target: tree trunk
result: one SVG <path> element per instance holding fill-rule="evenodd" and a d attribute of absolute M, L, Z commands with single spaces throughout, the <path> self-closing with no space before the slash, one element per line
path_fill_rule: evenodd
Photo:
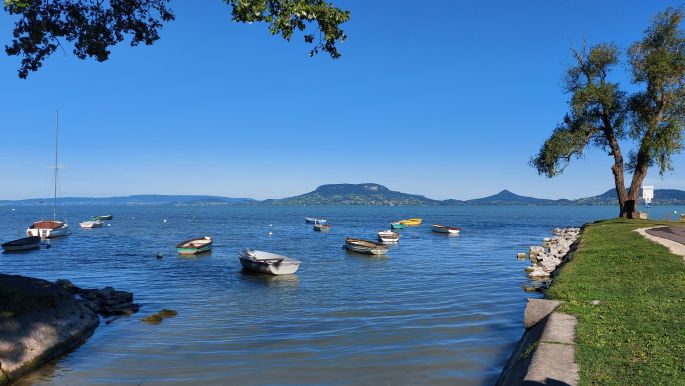
<path fill-rule="evenodd" d="M 611 122 L 606 114 L 603 116 L 604 130 L 604 134 L 608 142 L 612 154 L 614 158 L 614 164 L 611 168 L 614 178 L 615 184 L 615 188 L 619 205 L 619 217 L 627 217 L 626 206 L 626 202 L 628 199 L 624 177 L 624 163 L 621 150 L 612 127 Z"/>

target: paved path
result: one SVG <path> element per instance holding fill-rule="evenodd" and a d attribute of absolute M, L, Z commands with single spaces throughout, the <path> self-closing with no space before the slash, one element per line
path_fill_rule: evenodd
<path fill-rule="evenodd" d="M 665 246 L 674 254 L 685 257 L 685 228 L 681 227 L 669 227 L 659 226 L 661 227 L 644 228 L 636 229 L 636 231 L 648 239 Z"/>

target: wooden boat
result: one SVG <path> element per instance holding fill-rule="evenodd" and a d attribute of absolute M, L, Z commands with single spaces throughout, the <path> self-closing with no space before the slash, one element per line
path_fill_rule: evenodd
<path fill-rule="evenodd" d="M 398 222 L 394 222 L 389 225 L 391 225 L 391 229 L 404 229 L 405 227 L 404 225 Z"/>
<path fill-rule="evenodd" d="M 280 255 L 268 252 L 249 249 L 245 249 L 240 252 L 239 257 L 243 269 L 247 270 L 275 275 L 280 275 L 293 274 L 299 269 L 300 261 L 296 260 Z"/>
<path fill-rule="evenodd" d="M 421 224 L 422 223 L 422 219 L 418 218 L 410 218 L 412 219 L 403 220 L 399 221 L 400 224 L 406 226 L 417 226 Z"/>
<path fill-rule="evenodd" d="M 40 246 L 41 238 L 37 236 L 32 236 L 30 237 L 22 238 L 4 243 L 0 246 L 7 252 L 21 251 L 39 248 Z"/>
<path fill-rule="evenodd" d="M 55 220 L 41 220 L 33 223 L 27 230 L 27 236 L 33 237 L 37 236 L 41 238 L 51 238 L 55 237 L 66 236 L 69 232 L 69 225 L 63 222 Z"/>
<path fill-rule="evenodd" d="M 88 220 L 93 221 L 97 221 L 112 220 L 113 216 L 111 215 L 103 215 L 99 216 L 93 216 Z"/>
<path fill-rule="evenodd" d="M 184 241 L 176 245 L 177 252 L 182 255 L 189 255 L 196 254 L 204 252 L 211 250 L 212 246 L 212 238 L 208 236 L 196 238 Z"/>
<path fill-rule="evenodd" d="M 432 230 L 433 232 L 450 234 L 455 235 L 459 234 L 460 232 L 460 228 L 456 227 L 449 227 L 441 225 L 435 224 L 432 225 Z"/>
<path fill-rule="evenodd" d="M 314 224 L 313 228 L 315 231 L 322 232 L 327 232 L 331 230 L 332 226 L 327 224 L 322 224 L 316 223 L 318 224 Z"/>
<path fill-rule="evenodd" d="M 305 221 L 306 223 L 317 224 L 324 224 L 328 221 L 327 220 L 322 218 L 320 219 L 308 217 L 305 217 Z"/>
<path fill-rule="evenodd" d="M 345 241 L 345 248 L 351 251 L 361 253 L 377 255 L 382 255 L 386 253 L 389 247 L 386 245 L 369 240 L 348 237 Z"/>
<path fill-rule="evenodd" d="M 394 232 L 390 230 L 386 230 L 384 231 L 378 232 L 378 239 L 383 243 L 395 243 L 399 242 L 400 234 L 396 232 Z"/>
<path fill-rule="evenodd" d="M 79 224 L 81 228 L 91 229 L 92 228 L 100 227 L 103 225 L 102 221 L 98 220 L 88 220 L 80 223 Z"/>
<path fill-rule="evenodd" d="M 56 217 L 57 207 L 57 191 L 59 172 L 58 156 L 59 124 L 59 115 L 57 112 L 56 138 L 55 147 L 54 185 L 53 220 L 40 220 L 35 222 L 28 228 L 26 232 L 29 237 L 33 237 L 37 236 L 41 238 L 47 238 L 65 236 L 69 233 L 69 225 L 65 222 L 57 221 Z"/>

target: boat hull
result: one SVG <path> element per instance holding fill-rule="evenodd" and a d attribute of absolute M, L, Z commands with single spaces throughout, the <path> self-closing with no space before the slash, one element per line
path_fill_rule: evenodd
<path fill-rule="evenodd" d="M 309 218 L 308 217 L 304 219 L 306 223 L 315 224 L 324 224 L 328 221 L 325 219 L 323 219 Z"/>
<path fill-rule="evenodd" d="M 388 231 L 383 231 L 378 233 L 378 240 L 383 243 L 386 244 L 394 244 L 399 242 L 400 235 L 396 232 Z"/>
<path fill-rule="evenodd" d="M 389 248 L 385 245 L 373 242 L 368 240 L 358 239 L 353 239 L 347 238 L 345 244 L 345 248 L 350 251 L 359 253 L 375 255 L 384 255 Z"/>
<path fill-rule="evenodd" d="M 256 272 L 274 275 L 281 275 L 294 274 L 299 268 L 300 263 L 298 261 L 287 258 L 281 261 L 273 262 L 267 262 L 255 261 L 248 258 L 240 257 L 240 261 L 243 269 Z"/>
<path fill-rule="evenodd" d="M 406 227 L 403 224 L 399 223 L 391 223 L 391 228 L 394 229 L 403 229 Z"/>
<path fill-rule="evenodd" d="M 421 224 L 422 223 L 422 219 L 418 218 L 414 218 L 410 219 L 404 220 L 399 221 L 400 224 L 406 226 L 417 226 Z"/>
<path fill-rule="evenodd" d="M 2 244 L 3 251 L 10 252 L 23 251 L 35 249 L 39 248 L 40 244 L 41 238 L 36 236 L 32 236 L 7 242 Z"/>
<path fill-rule="evenodd" d="M 452 235 L 456 235 L 460 234 L 460 229 L 458 228 L 448 227 L 437 225 L 433 225 L 432 227 L 432 231 L 438 233 L 448 234 Z"/>
<path fill-rule="evenodd" d="M 322 232 L 328 232 L 331 230 L 331 226 L 323 224 L 315 224 L 313 227 L 314 232 L 315 231 Z"/>
<path fill-rule="evenodd" d="M 198 254 L 210 251 L 212 247 L 213 240 L 208 236 L 205 237 L 193 239 L 185 241 L 181 243 L 176 246 L 177 252 L 182 255 L 191 255 Z"/>
<path fill-rule="evenodd" d="M 34 227 L 34 225 L 27 229 L 27 235 L 30 237 L 39 237 L 44 239 L 49 238 L 60 237 L 68 235 L 70 231 L 69 229 L 69 225 L 64 223 L 59 222 L 61 225 L 55 228 L 50 228 L 38 226 Z"/>
<path fill-rule="evenodd" d="M 90 220 L 88 221 L 86 221 L 79 223 L 80 227 L 86 229 L 90 229 L 100 227 L 102 227 L 103 223 L 101 221 L 97 220 L 94 221 Z"/>

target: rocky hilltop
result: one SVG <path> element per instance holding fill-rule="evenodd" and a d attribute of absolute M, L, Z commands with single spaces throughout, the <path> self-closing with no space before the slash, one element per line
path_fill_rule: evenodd
<path fill-rule="evenodd" d="M 423 206 L 428 205 L 439 205 L 441 201 L 429 199 L 421 195 L 415 195 L 393 191 L 382 185 L 371 183 L 364 183 L 362 184 L 332 184 L 322 185 L 311 192 L 296 196 L 282 199 L 268 200 L 264 201 L 263 204 L 279 205 L 415 205 Z"/>

